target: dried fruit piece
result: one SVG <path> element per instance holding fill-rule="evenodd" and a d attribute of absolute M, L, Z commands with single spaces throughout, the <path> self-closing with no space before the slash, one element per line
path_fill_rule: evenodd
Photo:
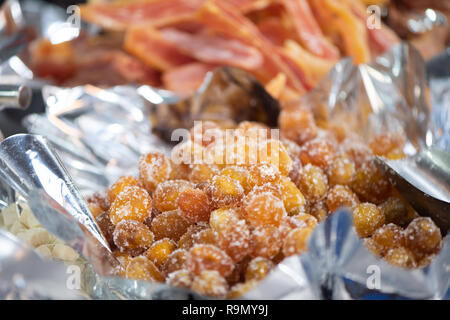
<path fill-rule="evenodd" d="M 113 239 L 115 244 L 121 251 L 128 252 L 133 255 L 136 255 L 141 253 L 152 245 L 153 240 L 154 236 L 147 226 L 140 222 L 133 220 L 123 220 L 116 225 L 113 234 Z"/>
<path fill-rule="evenodd" d="M 353 190 L 359 197 L 363 201 L 367 201 L 372 203 L 379 204 L 388 198 L 391 192 L 391 186 L 389 182 L 380 170 L 379 171 L 371 161 L 362 165 L 362 167 L 358 169 L 355 175 L 351 184 L 351 187 Z"/>
<path fill-rule="evenodd" d="M 183 249 L 176 249 L 176 250 L 170 253 L 166 261 L 161 269 L 167 275 L 173 272 L 180 270 L 185 269 L 185 265 L 187 256 L 187 251 Z"/>
<path fill-rule="evenodd" d="M 220 249 L 215 246 L 206 244 L 202 244 L 196 245 L 189 250 L 186 262 L 187 269 L 197 275 L 201 274 L 202 271 L 209 270 L 214 270 L 218 272 L 221 276 L 225 277 L 229 275 L 232 271 L 234 267 L 234 264 L 232 260 L 224 251 Z"/>
<path fill-rule="evenodd" d="M 312 228 L 296 228 L 291 230 L 284 240 L 283 251 L 284 256 L 287 257 L 293 255 L 302 253 L 307 250 L 309 236 L 310 236 L 313 230 Z"/>
<path fill-rule="evenodd" d="M 390 223 L 381 227 L 375 231 L 371 238 L 373 241 L 373 245 L 377 246 L 378 248 L 377 252 L 380 252 L 381 255 L 385 255 L 390 249 L 397 248 L 405 246 L 405 237 L 402 228 L 394 224 Z"/>
<path fill-rule="evenodd" d="M 105 197 L 99 194 L 99 193 L 95 193 L 87 199 L 87 203 L 90 211 L 94 217 L 95 218 L 99 215 L 108 210 L 109 208 L 109 204 Z M 31 215 L 33 218 L 35 217 Z"/>
<path fill-rule="evenodd" d="M 254 227 L 271 225 L 275 226 L 279 226 L 282 220 L 286 214 L 283 203 L 280 199 L 267 192 L 261 193 L 251 193 L 247 196 L 245 200 L 244 207 L 245 219 Z"/>
<path fill-rule="evenodd" d="M 246 293 L 252 289 L 257 285 L 258 281 L 254 280 L 253 280 L 245 282 L 236 284 L 230 290 L 228 294 L 228 298 L 231 299 L 236 299 L 241 297 Z"/>
<path fill-rule="evenodd" d="M 339 156 L 333 160 L 327 170 L 329 183 L 332 185 L 338 184 L 342 185 L 346 185 L 350 183 L 356 171 L 354 162 L 349 157 L 343 156 Z"/>
<path fill-rule="evenodd" d="M 235 263 L 241 261 L 246 255 L 250 253 L 250 231 L 243 219 L 239 220 L 234 220 L 234 219 L 225 224 L 221 224 L 216 230 L 217 234 L 217 243 L 218 247 L 225 251 L 228 255 Z"/>
<path fill-rule="evenodd" d="M 353 208 L 353 222 L 356 230 L 360 237 L 367 237 L 371 236 L 374 232 L 384 224 L 385 220 L 384 215 L 380 209 L 375 205 L 371 203 L 362 203 Z"/>
<path fill-rule="evenodd" d="M 159 268 L 160 268 L 165 264 L 168 259 L 170 254 L 176 249 L 176 244 L 173 240 L 169 239 L 162 239 L 153 243 L 150 247 L 144 254 L 147 258 L 151 261 Z"/>
<path fill-rule="evenodd" d="M 244 190 L 238 181 L 232 179 L 226 176 L 215 176 L 207 188 L 206 193 L 211 203 L 214 208 L 219 208 L 232 205 L 239 203 L 241 199 L 244 194 Z"/>
<path fill-rule="evenodd" d="M 413 220 L 414 216 L 414 210 L 405 203 L 405 202 L 398 198 L 394 197 L 390 197 L 379 206 L 379 207 L 383 212 L 385 216 L 385 223 L 393 223 L 405 227 Z"/>
<path fill-rule="evenodd" d="M 194 183 L 199 183 L 210 180 L 219 173 L 219 168 L 217 167 L 218 166 L 201 163 L 199 164 L 193 164 L 192 167 L 191 171 L 189 175 L 189 180 Z"/>
<path fill-rule="evenodd" d="M 193 236 L 199 231 L 204 229 L 208 227 L 208 225 L 203 223 L 199 223 L 201 224 L 196 224 L 189 226 L 185 233 L 181 236 L 178 242 L 178 247 L 183 249 L 188 250 L 192 247 L 194 243 Z"/>
<path fill-rule="evenodd" d="M 171 285 L 171 286 L 184 288 L 188 289 L 192 286 L 193 277 L 189 271 L 184 269 L 180 269 L 172 272 L 168 274 L 166 280 L 167 284 Z"/>
<path fill-rule="evenodd" d="M 256 257 L 250 261 L 246 270 L 245 277 L 246 281 L 255 280 L 261 280 L 266 277 L 266 276 L 269 272 L 274 266 L 273 262 L 270 260 L 266 258 L 260 257 Z"/>
<path fill-rule="evenodd" d="M 313 216 L 308 214 L 302 213 L 304 214 L 300 214 L 290 217 L 287 218 L 288 222 L 292 228 L 305 228 L 305 227 L 314 229 L 317 225 L 317 219 Z"/>
<path fill-rule="evenodd" d="M 180 194 L 185 190 L 193 187 L 193 184 L 187 181 L 183 180 L 169 180 L 158 184 L 154 193 L 153 194 L 153 201 L 155 208 L 161 212 L 176 210 L 178 206 L 177 202 Z"/>
<path fill-rule="evenodd" d="M 155 265 L 155 264 L 143 256 L 139 256 L 130 260 L 126 269 L 125 273 L 127 278 L 143 280 L 160 282 L 164 281 L 164 277 Z"/>
<path fill-rule="evenodd" d="M 329 212 L 333 213 L 338 209 L 344 207 L 352 208 L 356 206 L 359 202 L 358 197 L 351 190 L 351 189 L 346 186 L 340 185 L 334 185 L 329 191 L 326 198 L 326 202 Z"/>
<path fill-rule="evenodd" d="M 144 187 L 148 192 L 153 193 L 159 183 L 168 180 L 171 174 L 171 167 L 169 159 L 162 153 L 154 151 L 142 156 L 139 160 L 139 179 Z"/>
<path fill-rule="evenodd" d="M 138 181 L 135 177 L 131 176 L 122 176 L 113 184 L 112 184 L 108 190 L 107 195 L 109 203 L 112 203 L 120 192 L 121 192 L 126 188 L 124 187 L 133 186 L 139 186 L 139 182 Z"/>
<path fill-rule="evenodd" d="M 216 210 L 215 210 L 211 213 L 209 223 L 212 229 L 217 230 L 223 225 L 229 224 L 230 223 L 234 220 L 239 220 L 240 218 L 238 213 L 234 209 L 230 208 L 221 208 Z"/>
<path fill-rule="evenodd" d="M 111 248 L 115 247 L 113 234 L 115 227 L 110 220 L 108 212 L 106 212 L 106 211 L 96 217 L 96 221 L 104 236 Z"/>
<path fill-rule="evenodd" d="M 299 156 L 301 160 L 303 165 L 310 164 L 317 166 L 324 170 L 330 165 L 334 158 L 334 148 L 331 142 L 327 140 L 321 139 L 315 139 L 307 142 L 302 146 L 300 152 Z"/>
<path fill-rule="evenodd" d="M 227 294 L 228 290 L 228 285 L 224 277 L 220 275 L 217 271 L 213 270 L 205 270 L 195 277 L 191 285 L 191 289 L 203 295 L 218 298 L 225 298 Z"/>
<path fill-rule="evenodd" d="M 390 249 L 384 257 L 384 259 L 390 263 L 397 266 L 405 268 L 414 268 L 416 264 L 414 258 L 413 254 L 407 249 L 403 247 L 400 247 L 396 248 Z"/>
<path fill-rule="evenodd" d="M 420 257 L 430 254 L 437 253 L 441 246 L 442 238 L 440 230 L 436 225 L 430 218 L 426 217 L 420 217 L 413 220 L 408 226 L 405 230 L 406 246 L 409 249 L 413 252 L 415 256 Z"/>
<path fill-rule="evenodd" d="M 247 193 L 252 190 L 252 186 L 249 180 L 250 178 L 250 174 L 247 168 L 233 165 L 234 166 L 228 166 L 222 169 L 220 173 L 220 175 L 229 177 L 230 178 L 239 182 L 243 188 L 245 193 Z"/>
<path fill-rule="evenodd" d="M 296 142 L 301 145 L 309 140 L 314 139 L 317 135 L 317 128 L 314 119 L 313 114 L 308 109 L 299 107 L 283 109 L 280 114 L 278 120 L 279 126 L 281 130 L 285 137 Z"/>
<path fill-rule="evenodd" d="M 152 220 L 151 225 L 151 229 L 155 236 L 156 240 L 167 238 L 178 241 L 182 235 L 186 232 L 190 224 L 181 216 L 177 210 L 172 211 L 164 212 L 158 215 Z"/>
<path fill-rule="evenodd" d="M 327 218 L 328 217 L 330 213 L 329 213 L 326 205 L 324 200 L 320 201 L 310 204 L 308 213 L 313 216 L 317 219 L 318 222 L 320 222 Z"/>
<path fill-rule="evenodd" d="M 278 140 L 270 139 L 265 142 L 258 148 L 259 164 L 267 163 L 272 166 L 278 169 L 282 176 L 287 176 L 292 168 L 292 160 L 283 144 Z"/>
<path fill-rule="evenodd" d="M 193 240 L 194 245 L 197 244 L 206 244 L 217 245 L 218 239 L 217 234 L 214 230 L 210 228 L 206 228 L 194 234 L 192 238 Z"/>
<path fill-rule="evenodd" d="M 327 177 L 319 167 L 309 164 L 308 164 L 303 167 L 301 172 L 298 186 L 303 195 L 310 201 L 315 202 L 325 197 L 327 191 L 328 185 Z"/>
<path fill-rule="evenodd" d="M 250 165 L 249 170 L 250 177 L 249 182 L 252 187 L 265 185 L 266 184 L 277 184 L 281 178 L 278 169 L 270 165 L 266 164 L 260 164 L 256 165 Z"/>
<path fill-rule="evenodd" d="M 208 198 L 205 192 L 199 189 L 187 188 L 181 192 L 177 202 L 181 215 L 188 221 L 192 223 L 194 222 L 207 221 L 209 220 L 210 210 L 210 206 Z"/>
<path fill-rule="evenodd" d="M 148 217 L 151 211 L 152 205 L 152 201 L 147 191 L 146 190 L 136 186 L 128 186 L 121 192 L 117 196 L 109 209 L 109 216 L 113 224 L 116 225 L 123 220 L 134 220 L 142 222 Z"/>
<path fill-rule="evenodd" d="M 283 243 L 280 232 L 279 228 L 272 226 L 264 226 L 262 227 L 257 227 L 252 231 L 251 236 L 251 242 L 252 252 L 249 254 L 253 257 L 257 257 L 259 256 L 270 259 L 274 258 L 280 251 Z"/>
<path fill-rule="evenodd" d="M 305 204 L 305 199 L 303 195 L 294 183 L 287 177 L 282 177 L 280 183 L 280 187 L 282 195 L 283 204 L 288 214 L 293 215 L 299 213 L 302 209 Z"/>

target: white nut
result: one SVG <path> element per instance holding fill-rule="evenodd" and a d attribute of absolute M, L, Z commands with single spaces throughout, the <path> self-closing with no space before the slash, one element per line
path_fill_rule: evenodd
<path fill-rule="evenodd" d="M 72 262 L 78 259 L 79 255 L 77 252 L 70 247 L 66 245 L 62 244 L 55 244 L 53 248 L 52 253 L 54 258 L 66 261 Z"/>

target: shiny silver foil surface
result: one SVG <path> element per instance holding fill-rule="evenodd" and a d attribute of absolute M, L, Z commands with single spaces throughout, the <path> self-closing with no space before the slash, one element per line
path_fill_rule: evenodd
<path fill-rule="evenodd" d="M 122 174 L 136 174 L 138 156 L 153 149 L 169 151 L 169 147 L 150 133 L 149 108 L 174 97 L 152 88 L 146 89 L 126 86 L 103 89 L 91 86 L 65 88 L 43 85 L 42 92 L 47 109 L 44 115 L 32 114 L 25 119 L 25 124 L 31 133 L 44 136 L 56 150 L 77 188 L 69 190 L 73 207 L 82 206 L 83 201 L 77 190 L 84 196 L 104 189 Z M 426 269 L 406 270 L 392 266 L 371 254 L 353 229 L 350 212 L 339 211 L 319 225 L 311 236 L 307 253 L 284 260 L 254 289 L 242 298 L 266 299 L 450 299 L 450 239 L 448 236 L 440 253 Z M 345 118 L 349 114 L 356 117 L 355 130 L 364 137 L 369 138 L 376 133 L 389 131 L 399 133 L 407 138 L 406 153 L 413 154 L 426 147 L 435 144 L 450 152 L 450 139 L 448 101 L 448 79 L 431 85 L 433 110 L 428 105 L 426 99 L 427 84 L 424 63 L 415 49 L 403 43 L 369 64 L 356 66 L 349 60 L 340 61 L 318 87 L 302 98 L 311 106 L 321 106 L 314 110 L 317 117 Z M 44 260 L 31 264 L 24 260 L 13 260 L 18 249 L 13 249 L 0 256 L 0 298 L 61 298 L 65 280 L 60 271 L 43 275 L 43 270 L 57 269 L 58 263 Z M 104 276 L 91 270 L 85 273 L 83 279 L 87 298 L 100 299 L 168 299 L 201 298 L 193 293 L 159 284 Z M 30 81 L 42 85 L 16 58 L 0 68 L 0 74 L 6 74 L 11 79 Z M 36 282 L 2 276 L 11 260 L 21 265 L 25 279 L 37 279 Z M 45 222 L 50 230 L 56 226 L 47 225 L 59 220 L 49 218 L 57 212 L 66 215 L 64 206 L 51 206 L 53 210 L 41 210 L 37 218 Z M 13 190 L 4 183 L 0 185 L 0 208 L 17 200 Z M 32 185 L 29 201 L 42 201 L 42 196 L 48 193 L 42 185 Z M 1 232 L 0 238 L 8 247 L 21 246 L 10 234 Z M 59 178 L 66 174 L 39 161 L 42 169 Z M 65 219 L 64 224 L 74 230 L 80 229 L 80 219 Z M 34 260 L 40 257 L 28 248 L 29 254 Z M 81 248 L 69 242 L 77 251 Z M 380 275 L 375 282 L 373 275 Z M 88 236 L 82 231 L 80 237 Z"/>

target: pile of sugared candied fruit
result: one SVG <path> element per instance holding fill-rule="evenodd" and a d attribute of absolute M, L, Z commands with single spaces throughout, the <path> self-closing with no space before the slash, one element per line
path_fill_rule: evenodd
<path fill-rule="evenodd" d="M 403 157 L 404 140 L 397 135 L 380 134 L 366 144 L 343 125 L 316 122 L 310 110 L 304 107 L 293 107 L 282 110 L 279 119 L 279 132 L 271 131 L 260 123 L 244 122 L 232 127 L 212 122 L 203 122 L 192 129 L 190 139 L 176 146 L 172 154 L 183 154 L 184 163 L 158 152 L 152 152 L 142 156 L 139 162 L 139 177 L 125 176 L 117 180 L 109 189 L 106 196 L 94 195 L 88 201 L 93 214 L 123 267 L 117 272 L 126 277 L 160 282 L 191 289 L 205 295 L 220 298 L 236 298 L 255 286 L 283 258 L 306 251 L 309 237 L 317 224 L 341 207 L 352 208 L 355 230 L 366 242 L 369 249 L 389 262 L 401 267 L 412 268 L 424 266 L 439 252 L 442 241 L 440 231 L 431 219 L 420 217 L 401 197 L 372 162 L 373 155 L 379 155 L 394 159 Z M 231 130 L 234 144 L 223 138 Z"/>

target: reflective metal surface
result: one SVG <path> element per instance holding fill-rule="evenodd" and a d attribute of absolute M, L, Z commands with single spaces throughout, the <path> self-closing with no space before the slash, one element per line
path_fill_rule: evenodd
<path fill-rule="evenodd" d="M 388 160 L 377 156 L 375 161 L 378 167 L 382 170 L 389 180 L 396 188 L 414 208 L 419 214 L 431 217 L 435 223 L 439 226 L 443 234 L 446 234 L 450 228 L 450 153 L 436 148 L 429 148 L 418 153 L 418 154 L 398 160 Z"/>
<path fill-rule="evenodd" d="M 111 255 L 109 246 L 96 222 L 63 165 L 52 147 L 44 137 L 34 135 L 21 134 L 7 138 L 0 143 L 0 177 L 22 195 L 29 200 L 29 205 L 41 224 L 91 261 L 100 273 L 110 273 L 109 266 L 98 257 Z M 109 261 L 116 260 L 110 257 Z M 99 260 L 103 263 L 96 264 Z M 74 220 L 79 224 L 74 224 Z"/>

